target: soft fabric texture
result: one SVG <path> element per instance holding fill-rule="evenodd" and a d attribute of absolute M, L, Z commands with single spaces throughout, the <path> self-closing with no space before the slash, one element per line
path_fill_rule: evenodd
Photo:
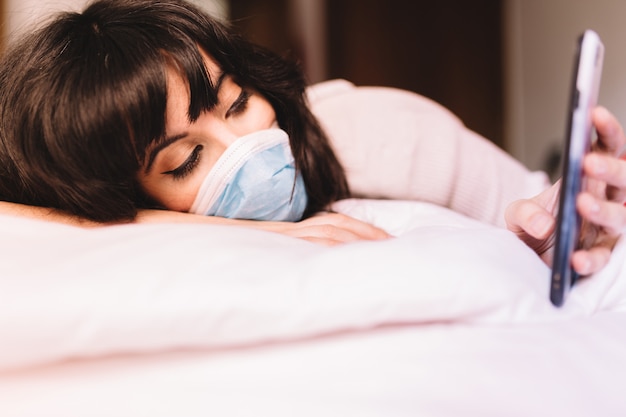
<path fill-rule="evenodd" d="M 547 176 L 542 172 L 530 172 L 521 164 L 492 143 L 465 127 L 458 118 L 442 106 L 423 96 L 407 91 L 383 87 L 357 87 L 344 80 L 332 80 L 315 86 L 308 91 L 313 111 L 319 119 L 329 135 L 347 174 L 350 187 L 357 197 L 426 201 L 447 207 L 476 219 L 503 226 L 505 209 L 512 201 L 536 195 L 549 185 Z"/>
<path fill-rule="evenodd" d="M 75 357 L 167 350 L 178 348 L 223 348 L 292 340 L 349 330 L 366 329 L 388 324 L 448 322 L 489 323 L 550 322 L 588 315 L 600 309 L 619 309 L 625 300 L 621 282 L 621 248 L 617 249 L 614 263 L 598 277 L 579 283 L 563 309 L 554 309 L 547 298 L 549 271 L 536 255 L 511 233 L 427 203 L 392 201 L 347 200 L 336 204 L 335 209 L 384 227 L 398 237 L 383 241 L 355 243 L 329 248 L 276 234 L 222 226 L 196 225 L 131 225 L 89 230 L 0 217 L 3 232 L 0 319 L 0 369 L 21 367 Z"/>

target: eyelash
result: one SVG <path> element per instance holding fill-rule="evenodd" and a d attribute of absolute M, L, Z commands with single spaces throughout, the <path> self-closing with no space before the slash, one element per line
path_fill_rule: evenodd
<path fill-rule="evenodd" d="M 203 145 L 197 145 L 187 159 L 178 167 L 170 171 L 162 172 L 166 175 L 171 175 L 175 180 L 179 180 L 184 178 L 188 176 L 197 166 L 200 160 L 200 154 L 203 149 Z"/>
<path fill-rule="evenodd" d="M 186 177 L 196 168 L 200 160 L 200 154 L 203 149 L 203 145 L 197 145 L 187 159 L 177 168 L 161 173 L 165 175 L 171 175 L 176 180 L 184 179 Z M 247 108 L 251 94 L 243 88 L 240 94 L 227 111 L 225 117 L 227 118 L 232 116 L 236 116 L 244 112 Z"/>
<path fill-rule="evenodd" d="M 225 115 L 226 118 L 233 116 L 236 116 L 244 112 L 247 108 L 248 103 L 251 95 L 246 89 L 242 89 L 240 94 L 227 111 Z"/>

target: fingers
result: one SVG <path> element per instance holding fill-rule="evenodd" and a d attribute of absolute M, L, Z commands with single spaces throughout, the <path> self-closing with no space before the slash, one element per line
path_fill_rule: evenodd
<path fill-rule="evenodd" d="M 378 240 L 390 238 L 390 235 L 380 228 L 345 215 L 337 213 L 322 213 L 296 223 L 280 222 L 259 222 L 256 227 L 309 241 L 315 243 L 329 246 L 333 246 L 338 244 L 366 240 Z"/>
<path fill-rule="evenodd" d="M 600 182 L 607 185 L 600 189 L 588 188 L 588 191 L 593 192 L 596 197 L 605 197 L 610 200 L 620 203 L 626 202 L 626 161 L 615 157 L 615 154 L 620 154 L 622 149 L 624 149 L 623 143 L 619 148 L 619 152 L 616 151 L 611 154 L 607 154 L 596 152 L 591 153 L 586 156 L 583 162 L 583 169 L 588 178 L 595 180 L 596 183 Z M 616 125 L 613 129 L 619 131 L 618 136 L 623 136 L 620 125 Z"/>
<path fill-rule="evenodd" d="M 626 188 L 626 161 L 608 155 L 604 155 L 599 153 L 591 153 L 584 158 L 583 167 L 585 174 L 595 179 L 603 181 L 615 187 L 622 188 Z"/>
<path fill-rule="evenodd" d="M 598 139 L 596 147 L 615 156 L 619 156 L 626 144 L 626 139 L 622 128 L 618 120 L 604 107 L 596 107 L 592 114 L 592 119 L 598 135 Z"/>
<path fill-rule="evenodd" d="M 536 239 L 546 239 L 554 231 L 555 225 L 555 213 L 558 200 L 560 181 L 551 187 L 532 199 L 525 199 L 516 201 L 509 205 L 505 212 L 505 219 L 508 229 L 519 235 L 526 234 Z"/>
<path fill-rule="evenodd" d="M 574 253 L 572 260 L 572 266 L 580 275 L 588 275 L 597 272 L 607 264 L 610 258 L 612 249 L 626 226 L 626 209 L 622 204 L 599 199 L 595 197 L 589 192 L 584 192 L 579 195 L 577 199 L 577 209 L 584 219 L 600 227 L 602 231 L 593 237 L 593 245 L 587 250 L 580 250 Z M 594 227 L 594 230 L 598 231 L 598 227 Z M 584 243 L 582 247 L 588 247 Z"/>
<path fill-rule="evenodd" d="M 626 199 L 626 162 L 618 158 L 626 147 L 626 139 L 621 125 L 613 115 L 601 106 L 594 109 L 592 117 L 599 138 L 594 145 L 594 151 L 586 156 L 583 162 L 583 169 L 588 180 L 585 192 L 581 193 L 577 199 L 577 209 L 583 218 L 585 247 L 590 249 L 577 251 L 571 262 L 577 271 L 584 275 L 598 271 L 607 263 L 613 246 L 626 227 L 626 208 L 623 204 Z M 549 260 L 555 238 L 556 216 L 560 183 L 556 182 L 551 188 L 531 199 L 516 201 L 507 207 L 505 218 L 507 226 L 513 232 L 544 259 Z"/>
<path fill-rule="evenodd" d="M 597 107 L 592 114 L 593 120 L 598 136 L 593 152 L 586 156 L 583 162 L 583 168 L 586 175 L 596 180 L 602 181 L 607 184 L 606 191 L 606 197 L 612 200 L 623 202 L 626 197 L 626 161 L 619 159 L 625 150 L 626 142 L 622 126 L 619 122 L 609 111 L 602 107 Z"/>
<path fill-rule="evenodd" d="M 598 271 L 607 264 L 611 255 L 611 251 L 618 238 L 624 231 L 626 227 L 626 209 L 623 204 L 626 199 L 626 161 L 620 159 L 626 145 L 626 140 L 622 127 L 615 117 L 604 108 L 600 107 L 594 109 L 592 117 L 599 138 L 594 145 L 594 151 L 585 157 L 583 163 L 583 170 L 589 180 L 585 191 L 576 198 L 577 209 L 583 218 L 583 247 L 589 249 L 576 251 L 572 258 L 572 266 L 580 275 L 588 275 Z"/>
<path fill-rule="evenodd" d="M 320 239 L 325 240 L 332 244 L 362 240 L 375 240 L 386 239 L 390 237 L 388 233 L 378 227 L 343 214 L 335 213 L 321 213 L 299 223 L 304 226 L 300 231 L 311 235 L 311 238 L 317 241 Z"/>
<path fill-rule="evenodd" d="M 589 275 L 599 271 L 601 269 L 607 264 L 611 255 L 611 248 L 607 246 L 597 246 L 585 251 L 583 250 L 575 252 L 572 257 L 572 267 L 581 275 Z"/>
<path fill-rule="evenodd" d="M 300 227 L 288 233 L 290 236 L 300 238 L 312 242 L 325 245 L 332 246 L 343 243 L 353 242 L 363 240 L 372 240 L 348 229 L 341 228 L 330 224 L 324 224 L 320 225 L 316 225 Z"/>
<path fill-rule="evenodd" d="M 589 192 L 582 192 L 577 199 L 577 208 L 582 217 L 588 220 L 592 223 L 602 227 L 608 235 L 617 235 L 622 233 L 626 228 L 626 208 L 620 203 L 598 199 Z"/>
<path fill-rule="evenodd" d="M 514 232 L 519 233 L 524 232 L 536 239 L 545 239 L 553 232 L 555 225 L 555 218 L 539 204 L 532 200 L 518 200 L 510 205 L 505 212 L 505 218 L 508 228 Z"/>
<path fill-rule="evenodd" d="M 163 222 L 172 223 L 204 223 L 241 226 L 278 233 L 316 243 L 330 246 L 350 242 L 366 240 L 377 240 L 389 238 L 391 236 L 380 228 L 345 215 L 336 213 L 321 213 L 312 217 L 296 223 L 290 222 L 259 221 L 230 219 L 212 216 L 204 216 L 166 210 L 141 210 L 136 222 L 145 223 Z M 0 205 L 0 211 L 2 211 L 2 205 Z"/>
<path fill-rule="evenodd" d="M 546 261 L 551 257 L 549 249 L 552 247 L 554 239 L 555 217 L 536 201 L 532 200 L 520 200 L 511 204 L 507 209 L 505 213 L 505 218 L 508 229 L 512 231 L 528 246 L 532 249 Z"/>

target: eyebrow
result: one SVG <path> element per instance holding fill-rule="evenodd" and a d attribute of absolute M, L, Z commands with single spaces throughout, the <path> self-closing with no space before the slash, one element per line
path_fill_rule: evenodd
<path fill-rule="evenodd" d="M 157 143 L 150 151 L 147 163 L 144 171 L 147 175 L 150 173 L 152 166 L 156 158 L 161 151 L 177 141 L 187 136 L 188 134 L 187 132 L 183 132 L 183 133 L 165 138 L 165 139 Z M 226 72 L 222 72 L 219 76 L 215 85 L 216 96 L 218 96 L 224 80 L 228 75 Z"/>
<path fill-rule="evenodd" d="M 189 134 L 186 132 L 180 134 L 168 137 L 156 144 L 149 154 L 148 161 L 145 168 L 144 173 L 149 174 L 155 159 L 161 151 L 177 141 L 187 136 Z"/>

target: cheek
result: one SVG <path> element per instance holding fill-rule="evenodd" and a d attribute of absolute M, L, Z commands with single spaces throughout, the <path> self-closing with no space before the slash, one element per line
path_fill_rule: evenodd
<path fill-rule="evenodd" d="M 275 123 L 276 119 L 275 111 L 268 101 L 258 96 L 253 96 L 250 104 L 253 111 L 251 113 L 251 117 L 255 126 L 253 126 L 253 130 L 257 130 L 266 129 L 270 128 Z"/>
<path fill-rule="evenodd" d="M 163 197 L 163 205 L 169 210 L 184 212 L 188 212 L 190 209 L 195 199 L 197 192 L 190 192 L 171 190 Z"/>
<path fill-rule="evenodd" d="M 165 208 L 169 210 L 183 212 L 188 212 L 196 196 L 200 184 L 195 185 L 197 181 L 182 181 L 182 182 L 169 179 L 158 180 L 151 177 L 144 177 L 139 180 L 145 193 Z"/>

